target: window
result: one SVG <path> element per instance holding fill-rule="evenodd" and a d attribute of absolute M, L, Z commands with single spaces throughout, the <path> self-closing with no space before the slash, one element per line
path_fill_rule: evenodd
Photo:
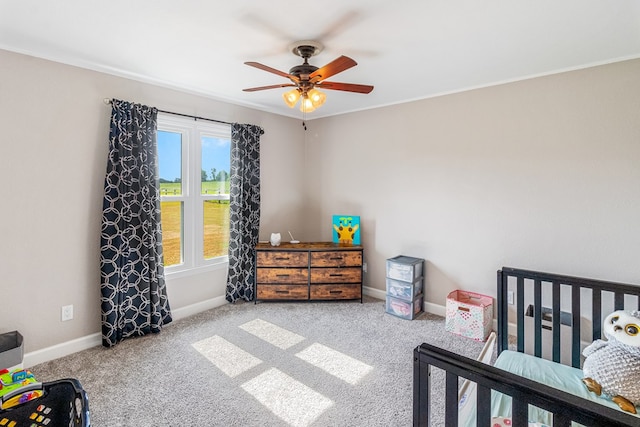
<path fill-rule="evenodd" d="M 174 117 L 159 113 L 158 118 L 158 130 L 157 135 L 163 238 L 164 263 L 168 273 L 197 269 L 228 262 L 229 218 L 230 127 L 226 125 Z"/>

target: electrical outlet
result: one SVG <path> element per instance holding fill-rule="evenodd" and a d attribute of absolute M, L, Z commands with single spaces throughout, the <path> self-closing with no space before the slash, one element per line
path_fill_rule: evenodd
<path fill-rule="evenodd" d="M 508 291 L 508 304 L 513 305 L 514 303 L 514 292 L 512 291 Z"/>
<path fill-rule="evenodd" d="M 65 305 L 67 306 L 62 306 L 61 311 L 61 321 L 68 321 L 73 319 L 73 305 Z"/>
<path fill-rule="evenodd" d="M 368 263 L 364 262 L 362 268 L 364 273 L 367 273 L 367 264 Z"/>

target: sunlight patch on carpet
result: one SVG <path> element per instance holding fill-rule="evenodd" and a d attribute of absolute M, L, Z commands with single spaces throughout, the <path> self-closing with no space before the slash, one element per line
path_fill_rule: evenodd
<path fill-rule="evenodd" d="M 271 344 L 283 350 L 288 348 L 304 340 L 305 338 L 278 326 L 260 319 L 256 319 L 239 326 L 242 329 Z"/>
<path fill-rule="evenodd" d="M 318 343 L 315 343 L 295 355 L 299 358 L 350 384 L 355 385 L 374 368 L 364 363 L 345 354 Z"/>
<path fill-rule="evenodd" d="M 225 374 L 232 378 L 262 363 L 262 361 L 219 336 L 215 335 L 192 344 L 193 347 L 210 361 Z"/>
<path fill-rule="evenodd" d="M 272 368 L 242 385 L 243 389 L 254 397 L 277 416 L 293 427 L 303 427 L 310 426 L 323 412 L 335 403 L 331 400 L 275 368 Z"/>

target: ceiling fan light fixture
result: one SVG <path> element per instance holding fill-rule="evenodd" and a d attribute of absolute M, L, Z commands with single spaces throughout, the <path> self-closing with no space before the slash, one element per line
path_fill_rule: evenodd
<path fill-rule="evenodd" d="M 310 98 L 306 96 L 304 96 L 303 98 L 302 96 L 302 101 L 300 107 L 300 111 L 304 113 L 309 113 L 315 110 L 316 108 L 313 104 Z"/>
<path fill-rule="evenodd" d="M 286 92 L 283 94 L 283 98 L 286 104 L 291 108 L 295 106 L 301 95 L 299 89 L 296 88 Z"/>
<path fill-rule="evenodd" d="M 310 90 L 309 90 L 307 94 L 307 96 L 314 108 L 317 108 L 324 104 L 324 103 L 326 99 L 326 94 L 314 88 Z"/>

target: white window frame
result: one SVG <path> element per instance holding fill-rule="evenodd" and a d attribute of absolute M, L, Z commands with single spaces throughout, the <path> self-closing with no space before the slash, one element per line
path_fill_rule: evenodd
<path fill-rule="evenodd" d="M 205 259 L 203 255 L 204 251 L 204 225 L 203 208 L 205 200 L 229 200 L 229 195 L 221 194 L 201 194 L 202 148 L 201 139 L 204 135 L 218 138 L 231 139 L 231 131 L 230 126 L 225 124 L 186 118 L 164 113 L 158 113 L 157 124 L 158 130 L 182 134 L 182 159 L 181 172 L 182 195 L 178 196 L 169 195 L 165 196 L 161 195 L 161 201 L 179 201 L 183 202 L 182 219 L 182 263 L 170 266 L 165 266 L 165 276 L 180 277 L 228 267 L 228 255 Z"/>

